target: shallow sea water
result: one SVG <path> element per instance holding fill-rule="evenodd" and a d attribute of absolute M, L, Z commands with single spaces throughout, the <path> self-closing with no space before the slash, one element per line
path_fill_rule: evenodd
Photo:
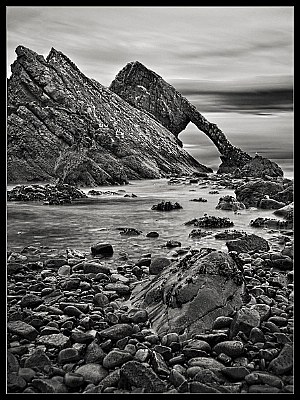
<path fill-rule="evenodd" d="M 224 229 L 208 229 L 213 235 L 198 239 L 193 239 L 188 236 L 194 227 L 183 224 L 194 218 L 201 218 L 204 214 L 230 218 L 234 225 L 231 229 L 242 230 L 256 234 L 270 240 L 270 244 L 278 248 L 275 238 L 280 235 L 280 231 L 270 231 L 270 229 L 254 228 L 249 226 L 250 221 L 260 216 L 264 217 L 275 218 L 272 210 L 261 210 L 254 208 L 241 210 L 236 214 L 232 211 L 224 211 L 215 209 L 220 197 L 228 194 L 233 196 L 235 191 L 228 189 L 217 189 L 220 194 L 208 194 L 212 190 L 217 190 L 213 185 L 183 184 L 169 185 L 167 179 L 151 180 L 132 181 L 128 186 L 104 186 L 93 188 L 94 190 L 118 192 L 118 195 L 108 195 L 92 196 L 76 201 L 69 205 L 57 206 L 53 205 L 48 206 L 38 202 L 7 202 L 7 250 L 19 251 L 26 246 L 48 246 L 59 251 L 63 251 L 68 247 L 88 254 L 92 245 L 99 242 L 111 243 L 114 249 L 114 254 L 111 261 L 117 261 L 123 253 L 127 253 L 129 261 L 137 261 L 143 254 L 148 253 L 167 256 L 170 250 L 164 246 L 168 240 L 177 240 L 181 242 L 183 247 L 190 246 L 195 248 L 210 247 L 220 250 L 228 251 L 224 240 L 215 240 L 214 234 Z M 151 210 L 152 206 L 163 200 L 173 202 L 178 201 L 183 209 L 164 212 Z M 119 227 L 134 228 L 143 232 L 138 236 L 126 236 L 120 234 Z M 159 232 L 159 238 L 149 238 L 145 235 L 151 231 Z M 189 200 L 201 197 L 205 198 L 208 202 L 194 202 Z M 138 196 L 134 198 L 123 195 L 132 193 Z M 8 185 L 8 190 L 17 185 Z M 86 194 L 91 188 L 84 188 Z"/>

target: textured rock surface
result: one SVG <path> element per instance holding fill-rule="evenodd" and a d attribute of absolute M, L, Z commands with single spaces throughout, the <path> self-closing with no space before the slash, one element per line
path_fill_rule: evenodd
<path fill-rule="evenodd" d="M 245 152 L 231 144 L 221 130 L 214 124 L 205 119 L 195 107 L 172 86 L 165 81 L 156 73 L 148 69 L 138 61 L 128 63 L 119 73 L 110 85 L 110 89 L 136 108 L 145 111 L 173 133 L 177 137 L 180 132 L 184 130 L 189 122 L 193 123 L 212 140 L 220 153 L 220 157 L 222 161 L 218 171 L 220 173 L 234 172 L 238 167 L 242 176 L 262 176 L 266 175 L 275 176 L 282 176 L 283 172 L 277 164 L 261 157 L 252 157 Z"/>
<path fill-rule="evenodd" d="M 283 184 L 269 181 L 265 181 L 261 179 L 256 179 L 258 180 L 248 182 L 236 188 L 235 192 L 237 200 L 243 203 L 247 207 L 258 207 L 262 199 L 267 195 L 273 198 L 273 196 L 279 192 L 281 192 L 284 188 Z"/>
<path fill-rule="evenodd" d="M 226 210 L 235 211 L 240 210 L 245 208 L 244 204 L 240 202 L 237 201 L 233 196 L 227 195 L 225 196 L 224 196 L 219 199 L 219 203 L 217 204 L 216 209 Z"/>
<path fill-rule="evenodd" d="M 194 254 L 188 254 L 180 261 L 164 269 L 158 277 L 137 285 L 132 293 L 131 301 L 135 305 L 146 309 L 153 328 L 161 335 L 170 332 L 183 333 L 185 330 L 188 335 L 202 332 L 206 329 L 211 327 L 217 316 L 227 315 L 242 304 L 241 295 L 243 290 L 241 274 L 231 257 L 225 253 L 203 249 L 203 250 Z"/>
<path fill-rule="evenodd" d="M 268 241 L 261 237 L 254 234 L 250 234 L 252 235 L 246 235 L 240 238 L 227 241 L 226 245 L 229 251 L 235 251 L 238 253 L 245 253 L 251 251 L 268 251 L 270 248 Z"/>
<path fill-rule="evenodd" d="M 130 179 L 156 178 L 163 177 L 172 172 L 212 172 L 209 168 L 201 165 L 179 146 L 179 140 L 167 129 L 148 115 L 131 106 L 117 95 L 94 80 L 86 77 L 69 58 L 62 53 L 52 48 L 46 59 L 33 51 L 22 46 L 16 48 L 17 58 L 12 65 L 12 77 L 8 80 L 7 155 L 7 174 L 8 182 L 25 181 L 53 181 L 57 179 L 65 183 L 90 186 L 102 184 L 125 183 Z"/>

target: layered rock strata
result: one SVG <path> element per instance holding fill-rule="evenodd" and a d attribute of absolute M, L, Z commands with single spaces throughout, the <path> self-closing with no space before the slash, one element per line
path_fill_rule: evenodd
<path fill-rule="evenodd" d="M 202 165 L 180 147 L 178 140 L 172 133 L 149 115 L 131 106 L 117 95 L 94 80 L 87 78 L 67 56 L 52 48 L 46 59 L 28 48 L 19 45 L 16 50 L 17 58 L 11 67 L 12 75 L 8 81 L 7 152 L 7 182 L 36 181 L 55 181 L 86 186 L 106 184 L 126 183 L 132 179 L 158 178 L 167 176 L 171 173 L 213 172 L 208 168 Z"/>

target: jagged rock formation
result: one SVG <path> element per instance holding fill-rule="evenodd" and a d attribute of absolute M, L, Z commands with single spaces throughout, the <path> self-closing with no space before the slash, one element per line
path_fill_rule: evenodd
<path fill-rule="evenodd" d="M 240 172 L 243 176 L 263 176 L 266 174 L 272 176 L 282 176 L 283 172 L 277 164 L 261 157 L 253 162 L 254 159 L 248 154 L 230 143 L 222 131 L 214 124 L 205 119 L 196 108 L 171 85 L 166 82 L 157 74 L 147 68 L 139 62 L 135 61 L 127 64 L 119 73 L 111 84 L 110 89 L 132 105 L 141 110 L 145 111 L 168 129 L 177 137 L 186 127 L 189 122 L 193 123 L 212 140 L 219 152 L 222 163 L 219 167 L 218 173 L 223 173 L 234 172 L 237 168 L 242 169 Z"/>
<path fill-rule="evenodd" d="M 36 181 L 57 181 L 65 183 L 90 186 L 105 184 L 127 183 L 131 179 L 140 179 L 164 177 L 171 173 L 213 172 L 212 170 L 202 165 L 180 147 L 180 143 L 172 133 L 149 115 L 131 106 L 117 95 L 94 80 L 86 77 L 69 58 L 62 53 L 52 48 L 46 59 L 28 48 L 19 45 L 16 50 L 17 58 L 12 65 L 12 76 L 8 81 L 7 154 L 7 182 Z"/>
<path fill-rule="evenodd" d="M 245 183 L 239 186 L 235 189 L 236 199 L 240 202 L 244 203 L 246 208 L 253 207 L 260 207 L 262 200 L 266 199 L 273 199 L 281 202 L 287 205 L 293 201 L 293 182 L 288 180 L 287 182 L 281 181 L 278 182 L 266 181 L 262 179 L 256 179 L 256 180 Z"/>
<path fill-rule="evenodd" d="M 226 253 L 209 249 L 203 249 L 189 253 L 179 261 L 171 264 L 152 279 L 140 283 L 133 289 L 130 301 L 134 306 L 146 309 L 152 327 L 160 336 L 172 332 L 180 334 L 185 332 L 188 337 L 204 332 L 211 327 L 218 316 L 225 316 L 240 308 L 242 304 L 242 297 L 244 288 L 242 274 L 232 258 Z"/>

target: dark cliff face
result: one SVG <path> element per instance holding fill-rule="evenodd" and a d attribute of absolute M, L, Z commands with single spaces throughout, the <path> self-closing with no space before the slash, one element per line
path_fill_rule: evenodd
<path fill-rule="evenodd" d="M 194 123 L 201 131 L 207 135 L 218 149 L 222 163 L 219 168 L 218 173 L 234 172 L 239 167 L 239 173 L 244 173 L 244 176 L 252 176 L 268 174 L 272 176 L 282 176 L 283 172 L 277 164 L 266 159 L 260 159 L 261 162 L 259 166 L 256 158 L 253 165 L 253 158 L 245 152 L 231 144 L 227 139 L 223 132 L 214 124 L 205 119 L 196 108 L 171 85 L 166 82 L 157 74 L 138 62 L 131 62 L 126 65 L 118 74 L 111 84 L 109 88 L 129 103 L 138 109 L 147 112 L 169 130 L 177 137 L 180 132 L 184 130 L 189 122 Z"/>
<path fill-rule="evenodd" d="M 16 50 L 17 58 L 12 65 L 12 75 L 8 82 L 7 153 L 7 178 L 9 182 L 42 180 L 47 181 L 56 180 L 71 184 L 92 186 L 106 184 L 125 183 L 132 179 L 140 179 L 164 177 L 171 173 L 213 172 L 212 170 L 200 164 L 181 148 L 179 140 L 150 113 L 136 109 L 123 99 L 96 81 L 85 76 L 68 57 L 52 48 L 46 60 L 31 50 L 20 45 Z"/>

